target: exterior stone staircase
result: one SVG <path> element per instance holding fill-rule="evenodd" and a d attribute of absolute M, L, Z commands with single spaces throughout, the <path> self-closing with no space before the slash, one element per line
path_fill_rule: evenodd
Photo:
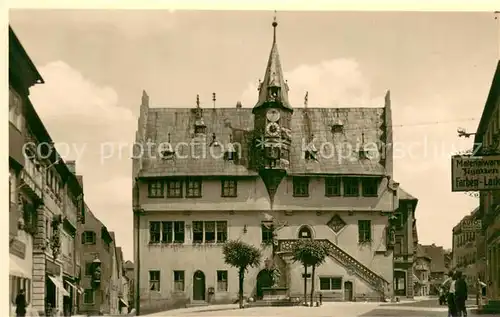
<path fill-rule="evenodd" d="M 364 265 L 338 246 L 326 239 L 320 239 L 322 240 L 317 240 L 325 245 L 329 251 L 329 256 L 339 263 L 348 270 L 355 274 L 366 282 L 382 296 L 386 295 L 385 293 L 390 283 L 385 279 Z M 294 245 L 299 241 L 296 239 L 292 239 L 288 240 L 279 240 L 278 247 L 278 252 L 283 255 L 292 252 Z"/>

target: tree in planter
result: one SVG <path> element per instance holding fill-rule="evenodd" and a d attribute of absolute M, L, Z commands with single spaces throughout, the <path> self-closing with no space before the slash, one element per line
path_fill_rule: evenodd
<path fill-rule="evenodd" d="M 307 305 L 307 267 L 310 266 L 312 267 L 311 279 L 312 283 L 311 285 L 310 302 L 311 307 L 313 306 L 313 302 L 315 283 L 315 271 L 316 267 L 324 263 L 328 254 L 328 249 L 320 242 L 316 240 L 308 239 L 300 239 L 294 246 L 292 250 L 292 258 L 294 262 L 299 262 L 303 265 L 305 270 L 304 279 L 304 301 Z"/>
<path fill-rule="evenodd" d="M 261 253 L 259 249 L 253 246 L 238 240 L 233 240 L 225 243 L 223 247 L 223 251 L 224 259 L 225 263 L 238 269 L 239 277 L 239 304 L 240 308 L 243 308 L 243 288 L 244 276 L 247 269 L 251 267 L 256 267 L 260 265 L 261 259 Z"/>

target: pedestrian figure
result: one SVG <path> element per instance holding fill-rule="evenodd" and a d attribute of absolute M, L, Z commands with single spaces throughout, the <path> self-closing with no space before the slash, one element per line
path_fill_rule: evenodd
<path fill-rule="evenodd" d="M 16 305 L 16 316 L 22 316 L 22 317 L 26 316 L 26 307 L 27 305 L 25 293 L 24 289 L 21 289 L 16 297 L 16 301 L 15 299 Z"/>
<path fill-rule="evenodd" d="M 457 308 L 455 300 L 456 280 L 456 276 L 451 270 L 449 274 L 448 274 L 450 278 L 444 283 L 449 284 L 448 292 L 447 296 L 448 312 L 448 316 L 451 317 L 457 317 Z"/>
<path fill-rule="evenodd" d="M 462 274 L 459 270 L 456 274 L 455 300 L 456 301 L 457 311 L 457 316 L 462 316 L 467 317 L 466 302 L 468 295 L 467 284 Z"/>

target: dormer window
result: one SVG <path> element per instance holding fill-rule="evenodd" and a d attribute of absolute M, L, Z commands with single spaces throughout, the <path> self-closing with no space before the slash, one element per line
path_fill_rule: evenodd
<path fill-rule="evenodd" d="M 339 133 L 343 133 L 344 129 L 344 125 L 342 121 L 338 118 L 337 117 L 331 127 L 332 133 L 336 134 Z"/>
<path fill-rule="evenodd" d="M 358 155 L 360 160 L 364 160 L 368 159 L 368 155 L 366 150 L 364 148 L 360 148 Z"/>
<path fill-rule="evenodd" d="M 368 155 L 368 151 L 365 148 L 364 133 L 362 133 L 362 141 L 358 152 L 358 156 L 359 160 L 364 160 L 369 159 Z"/>
<path fill-rule="evenodd" d="M 219 142 L 217 141 L 215 133 L 213 133 L 212 136 L 212 140 L 210 144 L 210 147 L 219 147 L 221 146 Z"/>
<path fill-rule="evenodd" d="M 224 155 L 225 160 L 230 161 L 234 161 L 238 159 L 238 154 L 236 150 L 232 141 L 232 136 L 230 136 L 230 141 L 227 146 L 227 149 Z"/>
<path fill-rule="evenodd" d="M 205 134 L 206 132 L 206 124 L 205 126 L 203 118 L 200 118 L 196 120 L 195 124 L 195 128 L 194 130 L 195 134 Z"/>
<path fill-rule="evenodd" d="M 175 152 L 171 144 L 170 139 L 170 133 L 168 133 L 168 139 L 166 143 L 164 143 L 160 144 L 160 152 L 163 159 L 171 159 L 175 158 Z"/>
<path fill-rule="evenodd" d="M 337 133 L 343 133 L 344 129 L 344 125 L 343 121 L 339 118 L 339 111 L 337 108 L 335 118 L 332 125 L 331 129 L 332 133 L 336 134 Z"/>
<path fill-rule="evenodd" d="M 313 135 L 311 138 L 312 139 L 309 144 L 308 144 L 304 154 L 305 154 L 305 159 L 308 160 L 313 160 L 317 161 L 317 153 L 318 151 L 313 143 L 314 137 Z"/>

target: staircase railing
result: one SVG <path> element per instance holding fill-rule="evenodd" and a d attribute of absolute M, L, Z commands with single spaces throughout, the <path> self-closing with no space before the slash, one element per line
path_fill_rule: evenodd
<path fill-rule="evenodd" d="M 386 288 L 389 284 L 387 280 L 364 265 L 338 246 L 326 239 L 318 239 L 317 241 L 321 242 L 329 251 L 329 256 L 338 262 L 344 267 L 351 271 L 365 281 L 384 296 Z M 279 240 L 278 249 L 281 252 L 291 252 L 294 246 L 299 241 L 296 239 L 291 239 L 287 240 Z"/>

